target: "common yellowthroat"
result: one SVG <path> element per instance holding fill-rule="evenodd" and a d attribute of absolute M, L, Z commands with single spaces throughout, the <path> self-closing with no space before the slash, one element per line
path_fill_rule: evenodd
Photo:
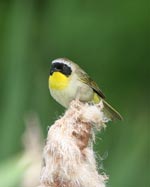
<path fill-rule="evenodd" d="M 59 58 L 52 61 L 49 78 L 49 89 L 52 97 L 60 104 L 66 108 L 68 108 L 71 101 L 77 98 L 82 102 L 86 102 L 96 104 L 100 102 L 101 100 L 103 101 L 104 109 L 103 108 L 104 115 L 112 120 L 115 119 L 122 119 L 121 115 L 103 99 L 105 99 L 104 95 L 97 85 L 84 70 L 75 63 L 70 60 L 66 58 Z"/>

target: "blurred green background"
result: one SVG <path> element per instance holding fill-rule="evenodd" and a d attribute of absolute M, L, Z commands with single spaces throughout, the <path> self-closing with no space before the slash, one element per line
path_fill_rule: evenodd
<path fill-rule="evenodd" d="M 149 27 L 148 2 L 137 0 L 115 1 L 89 0 L 54 0 L 56 1 L 48 0 L 0 0 L 0 91 L 0 168 L 4 167 L 4 162 L 9 166 L 8 162 L 22 151 L 22 144 L 21 139 L 25 128 L 24 119 L 26 114 L 31 111 L 37 113 L 45 139 L 47 132 L 47 127 L 52 124 L 57 117 L 65 110 L 50 97 L 48 87 L 48 79 L 50 63 L 53 59 L 60 57 L 67 57 L 76 62 L 87 71 L 98 84 L 105 94 L 108 102 L 114 106 L 122 115 L 124 119 L 122 122 L 113 122 L 109 123 L 105 131 L 98 135 L 95 147 L 96 152 L 104 158 L 103 163 L 104 170 L 110 178 L 107 186 L 114 187 L 148 187 L 150 184 L 148 180 L 150 176 L 150 167 L 148 160 L 150 157 L 148 150 L 148 135 L 150 119 L 148 115 L 150 115 L 149 107 L 150 83 L 148 76 L 150 73 L 150 62 L 148 44 Z M 4 172 L 0 171 L 5 176 Z"/>

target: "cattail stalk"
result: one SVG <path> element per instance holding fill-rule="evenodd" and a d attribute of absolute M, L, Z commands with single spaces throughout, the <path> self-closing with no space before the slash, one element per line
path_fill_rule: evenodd
<path fill-rule="evenodd" d="M 56 121 L 50 128 L 48 132 L 47 140 L 46 144 L 44 148 L 43 157 L 43 167 L 41 173 L 40 183 L 40 187 L 104 187 L 108 177 L 104 174 L 99 174 L 97 170 L 97 164 L 95 158 L 95 154 L 93 150 L 93 142 L 95 139 L 95 130 L 101 130 L 109 119 L 106 119 L 103 114 L 103 103 L 101 102 L 97 105 L 84 104 L 76 100 L 72 101 L 69 108 L 61 118 Z"/>

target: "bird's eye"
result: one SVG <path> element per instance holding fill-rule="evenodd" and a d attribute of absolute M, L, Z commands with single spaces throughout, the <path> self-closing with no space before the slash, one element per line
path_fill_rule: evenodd
<path fill-rule="evenodd" d="M 63 66 L 63 70 L 65 71 L 68 67 L 65 63 Z"/>

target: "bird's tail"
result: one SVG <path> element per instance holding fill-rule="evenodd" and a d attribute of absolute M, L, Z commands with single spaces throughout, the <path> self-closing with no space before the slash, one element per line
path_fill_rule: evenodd
<path fill-rule="evenodd" d="M 118 119 L 121 120 L 123 119 L 121 115 L 118 113 L 120 112 L 118 112 L 110 105 L 104 100 L 103 99 L 104 110 L 103 108 L 104 114 L 105 116 L 106 114 L 106 117 L 112 120 Z"/>

